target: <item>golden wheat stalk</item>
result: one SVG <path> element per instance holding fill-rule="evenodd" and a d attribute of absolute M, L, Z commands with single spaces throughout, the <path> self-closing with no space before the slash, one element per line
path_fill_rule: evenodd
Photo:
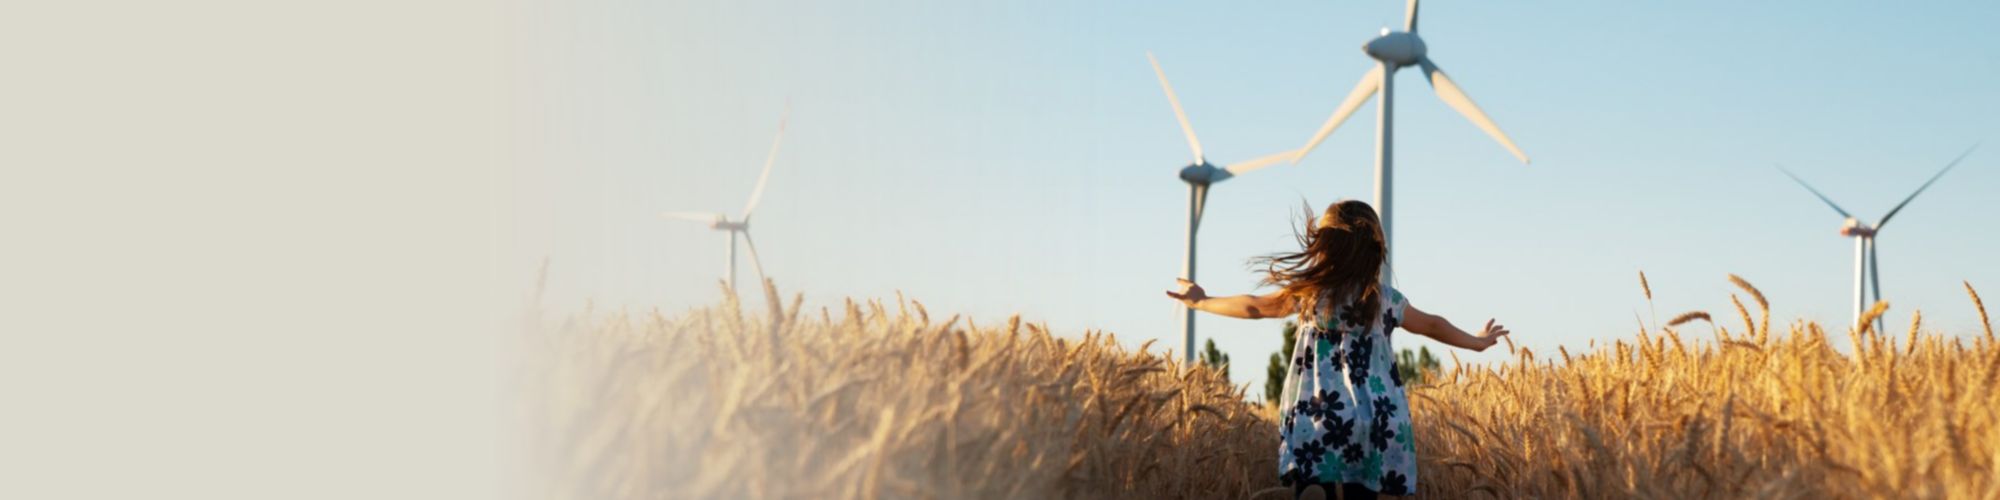
<path fill-rule="evenodd" d="M 1638 273 L 1644 295 L 1648 303 L 1649 311 L 1654 326 L 1658 328 L 1657 310 L 1654 304 L 1653 296 L 1649 282 L 1642 269 Z"/>
<path fill-rule="evenodd" d="M 1980 297 L 1972 285 L 1967 281 L 1962 281 L 1964 287 L 1974 304 L 1979 316 L 1984 332 L 1987 343 L 1992 345 L 1995 341 L 1995 335 L 1992 325 L 1989 320 L 1987 312 Z"/>
<path fill-rule="evenodd" d="M 1728 274 L 1729 281 L 1750 295 L 1759 306 L 1761 315 L 1759 325 L 1753 332 L 1757 336 L 1759 344 L 1768 339 L 1770 309 L 1769 302 L 1761 291 L 1746 280 L 1735 274 Z"/>
<path fill-rule="evenodd" d="M 1756 336 L 1757 326 L 1752 319 L 1744 305 L 1735 294 L 1731 294 L 1730 299 L 1744 324 L 1746 329 L 1746 336 L 1754 339 Z"/>
<path fill-rule="evenodd" d="M 1905 351 L 1905 355 L 1914 355 L 1919 342 L 1919 332 L 1921 325 L 1922 317 L 1920 309 L 1913 312 L 1909 330 Z"/>
<path fill-rule="evenodd" d="M 1698 311 L 1690 311 L 1674 317 L 1665 325 L 1668 327 L 1677 327 L 1683 324 L 1698 320 L 1708 322 L 1714 324 L 1708 312 L 1696 310 Z"/>
<path fill-rule="evenodd" d="M 1858 330 L 1864 337 L 1868 335 L 1872 332 L 1879 336 L 1880 332 L 1873 332 L 1873 325 L 1875 320 L 1885 313 L 1889 306 L 1888 302 L 1884 301 L 1878 301 L 1866 310 L 1859 320 Z"/>

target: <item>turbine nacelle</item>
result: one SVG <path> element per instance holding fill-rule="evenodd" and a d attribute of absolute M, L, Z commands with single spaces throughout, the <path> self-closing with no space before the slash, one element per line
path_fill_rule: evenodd
<path fill-rule="evenodd" d="M 1189 165 L 1180 170 L 1178 177 L 1189 184 L 1206 185 L 1215 183 L 1231 178 L 1233 174 L 1224 169 L 1204 161 L 1201 163 Z"/>
<path fill-rule="evenodd" d="M 1427 55 L 1427 46 L 1417 34 L 1405 31 L 1389 31 L 1385 28 L 1383 34 L 1363 45 L 1362 49 L 1369 57 L 1388 64 L 1394 67 L 1415 65 Z"/>
<path fill-rule="evenodd" d="M 1853 218 L 1848 218 L 1839 233 L 1843 236 L 1848 237 L 1873 237 L 1876 233 L 1876 229 L 1868 226 Z"/>

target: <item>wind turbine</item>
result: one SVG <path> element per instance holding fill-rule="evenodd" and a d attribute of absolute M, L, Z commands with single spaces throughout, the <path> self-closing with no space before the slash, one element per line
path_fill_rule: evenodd
<path fill-rule="evenodd" d="M 1413 65 L 1419 66 L 1440 98 L 1496 140 L 1525 165 L 1530 160 L 1500 129 L 1427 55 L 1427 46 L 1417 34 L 1418 20 L 1418 0 L 1409 0 L 1406 7 L 1406 23 L 1404 31 L 1392 31 L 1386 27 L 1382 28 L 1380 35 L 1362 46 L 1363 53 L 1379 62 L 1377 66 L 1366 73 L 1325 124 L 1298 153 L 1292 163 L 1297 162 L 1324 140 L 1371 96 L 1379 91 L 1375 189 L 1375 206 L 1382 222 L 1385 244 L 1391 235 L 1393 76 L 1397 70 Z M 1389 259 L 1385 256 L 1382 282 L 1391 283 Z"/>
<path fill-rule="evenodd" d="M 1886 214 L 1879 221 L 1872 225 L 1864 223 L 1790 171 L 1779 166 L 1781 171 L 1845 218 L 1840 234 L 1855 239 L 1854 290 L 1854 304 L 1852 326 L 1858 330 L 1861 326 L 1861 317 L 1870 303 L 1882 300 L 1879 279 L 1879 271 L 1875 239 L 1884 225 L 1920 194 L 1977 148 L 1977 143 L 1953 160 Z M 1869 300 L 1866 292 L 1872 292 L 1873 300 Z M 1878 317 L 1878 330 L 1882 327 Z"/>
<path fill-rule="evenodd" d="M 780 122 L 777 138 L 773 141 L 761 174 L 740 217 L 733 220 L 723 213 L 689 212 L 666 212 L 660 215 L 666 218 L 688 220 L 708 223 L 710 229 L 728 232 L 728 265 L 725 275 L 727 284 L 733 291 L 736 287 L 736 241 L 739 234 L 748 248 L 753 267 L 761 281 L 765 276 L 754 243 L 749 232 L 751 217 L 760 200 L 769 178 L 776 154 L 783 138 L 789 113 L 789 105 Z"/>
<path fill-rule="evenodd" d="M 1210 187 L 1214 184 L 1279 162 L 1295 155 L 1297 151 L 1288 151 L 1221 167 L 1207 161 L 1202 147 L 1174 91 L 1153 55 L 1149 51 L 1147 55 L 1191 148 L 1194 162 L 1180 169 L 1178 177 L 1189 186 L 1188 217 L 1185 236 L 1186 249 L 1182 278 L 1194 282 L 1196 266 L 1196 237 Z M 1182 305 L 1183 320 L 1181 331 L 1184 341 L 1184 357 L 1189 364 L 1196 359 L 1195 342 L 1195 310 Z"/>

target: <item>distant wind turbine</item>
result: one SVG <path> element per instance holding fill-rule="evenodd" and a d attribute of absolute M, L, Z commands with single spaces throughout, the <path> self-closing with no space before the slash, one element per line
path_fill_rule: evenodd
<path fill-rule="evenodd" d="M 1914 199 L 1977 148 L 1977 143 L 1953 160 L 1886 214 L 1874 225 L 1866 224 L 1842 208 L 1798 176 L 1780 166 L 1779 170 L 1809 191 L 1845 218 L 1840 234 L 1855 239 L 1854 288 L 1854 306 L 1851 326 L 1858 330 L 1861 326 L 1861 318 L 1869 304 L 1882 300 L 1879 279 L 1879 271 L 1875 240 L 1882 227 Z M 1866 292 L 1872 292 L 1873 300 L 1869 299 Z M 1877 330 L 1881 328 L 1881 321 L 1878 317 Z"/>
<path fill-rule="evenodd" d="M 1386 243 L 1391 234 L 1393 75 L 1398 70 L 1412 65 L 1419 66 L 1440 98 L 1496 140 L 1525 165 L 1530 160 L 1471 99 L 1427 55 L 1427 46 L 1417 34 L 1418 18 L 1418 0 L 1409 0 L 1406 7 L 1405 31 L 1392 31 L 1385 26 L 1378 37 L 1366 43 L 1362 48 L 1368 56 L 1378 61 L 1379 65 L 1367 72 L 1330 118 L 1292 160 L 1295 164 L 1324 140 L 1371 96 L 1379 90 L 1376 161 L 1375 206 L 1379 213 Z M 1382 282 L 1391 283 L 1389 260 L 1385 254 Z"/>
<path fill-rule="evenodd" d="M 1196 266 L 1196 236 L 1205 207 L 1207 194 L 1213 184 L 1280 162 L 1295 155 L 1297 151 L 1288 151 L 1234 164 L 1219 167 L 1207 161 L 1204 152 L 1176 95 L 1154 56 L 1149 51 L 1147 55 L 1191 148 L 1194 162 L 1180 169 L 1179 178 L 1189 186 L 1188 217 L 1186 229 L 1186 252 L 1183 267 L 1183 279 L 1194 281 Z M 1183 320 L 1181 331 L 1184 341 L 1184 357 L 1190 364 L 1196 359 L 1195 342 L 1195 310 L 1182 305 Z"/>
<path fill-rule="evenodd" d="M 666 212 L 660 215 L 666 218 L 688 220 L 708 223 L 710 229 L 729 232 L 728 265 L 725 275 L 727 284 L 733 291 L 736 287 L 736 239 L 740 235 L 748 248 L 753 267 L 761 281 L 765 276 L 757 251 L 749 231 L 751 218 L 760 201 L 773 167 L 776 154 L 783 138 L 789 114 L 789 106 L 781 119 L 777 137 L 772 143 L 766 162 L 741 216 L 733 221 L 723 213 L 693 212 Z"/>

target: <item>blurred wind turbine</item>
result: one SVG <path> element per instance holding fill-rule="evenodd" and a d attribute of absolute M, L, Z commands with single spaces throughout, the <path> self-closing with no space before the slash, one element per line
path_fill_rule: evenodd
<path fill-rule="evenodd" d="M 1147 55 L 1191 148 L 1194 162 L 1180 169 L 1179 178 L 1189 185 L 1188 218 L 1186 229 L 1186 252 L 1183 267 L 1183 279 L 1194 282 L 1196 265 L 1196 235 L 1205 207 L 1207 194 L 1213 184 L 1274 164 L 1294 156 L 1298 151 L 1288 151 L 1251 160 L 1219 167 L 1207 161 L 1202 147 L 1174 91 L 1153 55 L 1149 51 Z M 1195 340 L 1195 311 L 1183 305 L 1182 335 L 1184 339 L 1184 357 L 1190 364 L 1196 359 Z"/>
<path fill-rule="evenodd" d="M 1417 34 L 1418 18 L 1418 0 L 1407 0 L 1405 31 L 1392 31 L 1385 26 L 1379 36 L 1363 45 L 1363 52 L 1380 63 L 1366 73 L 1330 118 L 1292 160 L 1295 164 L 1324 140 L 1371 96 L 1379 90 L 1376 165 L 1375 204 L 1383 227 L 1385 244 L 1391 235 L 1393 76 L 1397 70 L 1413 65 L 1419 66 L 1440 98 L 1496 140 L 1525 165 L 1530 160 L 1499 128 L 1427 55 L 1427 46 Z M 1382 282 L 1391 283 L 1389 260 L 1385 254 Z M 1388 247 L 1392 254 L 1395 246 Z"/>
<path fill-rule="evenodd" d="M 1849 213 L 1789 170 L 1779 167 L 1780 171 L 1805 188 L 1845 218 L 1840 234 L 1855 239 L 1854 292 L 1855 299 L 1851 326 L 1859 330 L 1862 315 L 1869 305 L 1882 300 L 1879 279 L 1879 272 L 1875 239 L 1882 227 L 1901 210 L 1932 184 L 1977 148 L 1976 143 L 1953 160 L 1874 224 L 1868 225 Z M 1882 321 L 1877 318 L 1877 330 L 1882 329 Z M 1871 291 L 1873 296 L 1872 301 L 1867 296 Z"/>
<path fill-rule="evenodd" d="M 751 217 L 759 203 L 769 178 L 776 154 L 783 138 L 790 110 L 788 105 L 781 119 L 777 137 L 773 142 L 761 174 L 740 217 L 732 221 L 724 213 L 688 212 L 666 212 L 660 215 L 665 218 L 707 222 L 710 229 L 729 232 L 728 265 L 725 275 L 727 284 L 733 291 L 736 287 L 736 241 L 739 234 L 748 248 L 753 267 L 761 281 L 765 276 L 757 251 L 749 231 Z"/>

